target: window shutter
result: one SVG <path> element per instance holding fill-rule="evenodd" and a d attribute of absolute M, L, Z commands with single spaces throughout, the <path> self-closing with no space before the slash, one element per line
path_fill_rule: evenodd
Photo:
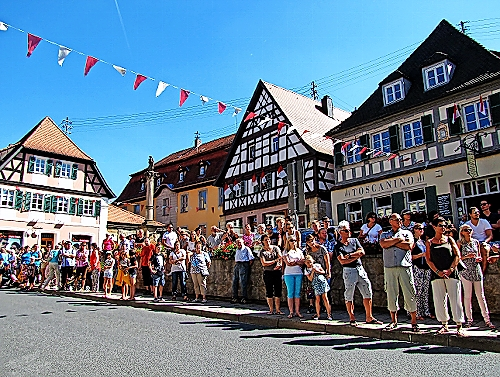
<path fill-rule="evenodd" d="M 76 211 L 76 198 L 72 197 L 70 197 L 69 204 L 69 209 L 68 213 L 71 215 L 75 215 Z"/>
<path fill-rule="evenodd" d="M 45 175 L 50 176 L 52 173 L 53 164 L 53 160 L 50 159 L 46 161 L 45 170 Z"/>
<path fill-rule="evenodd" d="M 344 161 L 344 157 L 342 153 L 341 154 L 342 142 L 338 142 L 334 147 L 334 156 L 335 166 L 338 168 L 342 166 L 343 166 Z"/>
<path fill-rule="evenodd" d="M 345 220 L 346 220 L 345 208 L 345 204 L 337 204 L 337 217 L 338 222 Z"/>
<path fill-rule="evenodd" d="M 361 199 L 362 216 L 363 220 L 363 222 L 366 217 L 368 213 L 373 211 L 373 201 L 371 198 Z"/>
<path fill-rule="evenodd" d="M 400 144 L 399 137 L 399 127 L 398 125 L 394 125 L 389 127 L 390 144 L 390 148 L 392 153 L 398 152 L 400 148 L 399 145 Z"/>
<path fill-rule="evenodd" d="M 398 192 L 391 194 L 392 212 L 400 214 L 403 209 L 405 209 L 404 195 L 403 192 Z"/>
<path fill-rule="evenodd" d="M 60 177 L 61 173 L 62 165 L 62 161 L 56 161 L 55 165 L 54 176 L 55 177 Z"/>
<path fill-rule="evenodd" d="M 49 212 L 56 213 L 57 211 L 57 204 L 58 200 L 57 196 L 53 195 L 55 196 L 52 196 L 51 203 L 51 211 Z"/>
<path fill-rule="evenodd" d="M 437 197 L 437 193 L 436 186 L 427 186 L 426 188 L 425 186 L 425 191 L 426 205 L 427 213 L 434 210 L 437 211 L 438 209 Z"/>
<path fill-rule="evenodd" d="M 489 97 L 489 105 L 492 124 L 493 126 L 497 126 L 500 125 L 500 93 L 497 93 L 490 96 Z"/>
<path fill-rule="evenodd" d="M 365 147 L 369 148 L 370 147 L 369 142 L 369 135 L 362 135 L 361 137 L 360 135 L 359 141 L 361 148 Z M 361 160 L 367 160 L 368 158 L 367 151 L 366 151 L 361 154 Z"/>
<path fill-rule="evenodd" d="M 24 204 L 23 202 L 24 211 L 28 211 L 30 210 L 31 198 L 32 195 L 31 192 L 26 192 L 24 195 Z"/>
<path fill-rule="evenodd" d="M 454 106 L 447 108 L 446 113 L 447 111 L 447 117 L 450 135 L 457 135 L 461 133 L 462 133 L 462 122 L 461 117 L 457 118 L 453 124 L 453 120 Z M 460 107 L 459 110 L 460 112 Z"/>
<path fill-rule="evenodd" d="M 71 179 L 75 180 L 77 179 L 78 165 L 79 164 L 73 164 L 72 166 L 71 175 Z"/>
<path fill-rule="evenodd" d="M 426 115 L 421 118 L 422 129 L 423 133 L 423 139 L 424 143 L 426 143 L 434 141 L 434 129 L 432 119 L 432 115 Z"/>
<path fill-rule="evenodd" d="M 45 195 L 44 198 L 44 207 L 43 205 L 44 212 L 51 212 L 51 200 L 52 196 L 48 195 Z"/>
<path fill-rule="evenodd" d="M 94 215 L 95 217 L 99 217 L 100 216 L 101 206 L 101 202 L 99 199 L 95 201 L 94 206 Z"/>
<path fill-rule="evenodd" d="M 21 210 L 22 209 L 23 201 L 23 192 L 20 190 L 16 190 L 15 199 L 15 204 L 14 208 L 17 210 Z"/>
<path fill-rule="evenodd" d="M 29 173 L 33 173 L 34 171 L 34 166 L 36 159 L 34 156 L 30 156 L 28 163 L 28 167 L 27 172 Z"/>
<path fill-rule="evenodd" d="M 77 214 L 78 216 L 82 216 L 83 214 L 83 199 L 81 198 L 78 199 L 77 208 Z"/>

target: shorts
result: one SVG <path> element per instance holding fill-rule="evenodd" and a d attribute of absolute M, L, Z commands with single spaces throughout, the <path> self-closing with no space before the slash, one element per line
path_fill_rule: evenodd
<path fill-rule="evenodd" d="M 132 271 L 129 272 L 129 277 L 132 278 L 137 278 L 137 271 L 134 272 Z"/>
<path fill-rule="evenodd" d="M 113 279 L 113 270 L 111 269 L 106 269 L 103 274 L 104 278 L 111 279 Z"/>
<path fill-rule="evenodd" d="M 365 299 L 372 298 L 372 290 L 371 283 L 368 277 L 366 272 L 362 266 L 356 267 L 343 267 L 343 278 L 345 287 L 344 296 L 345 301 L 352 302 L 354 299 L 354 295 L 355 289 L 357 286 L 364 300 Z"/>
<path fill-rule="evenodd" d="M 85 278 L 87 270 L 87 266 L 82 266 L 84 267 L 76 267 L 76 271 L 75 276 L 76 279 L 83 278 Z"/>
<path fill-rule="evenodd" d="M 160 275 L 154 274 L 151 275 L 152 281 L 152 285 L 156 287 L 161 286 L 159 285 L 164 286 L 165 284 L 165 277 L 163 271 Z"/>
<path fill-rule="evenodd" d="M 124 274 L 123 270 L 119 269 L 117 273 L 115 284 L 118 286 L 126 285 L 130 285 L 130 278 L 129 274 Z"/>

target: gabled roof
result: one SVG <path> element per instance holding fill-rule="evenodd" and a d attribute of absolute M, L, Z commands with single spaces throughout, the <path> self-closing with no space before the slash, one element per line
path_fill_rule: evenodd
<path fill-rule="evenodd" d="M 369 122 L 399 113 L 420 105 L 437 100 L 451 94 L 500 77 L 500 59 L 498 53 L 490 51 L 468 36 L 460 32 L 447 21 L 443 19 L 427 38 L 401 65 L 396 71 L 388 75 L 371 95 L 351 116 L 341 123 L 339 127 L 330 129 L 327 135 L 334 136 L 336 132 L 340 132 L 354 128 Z M 448 58 L 448 60 L 455 65 L 455 70 L 449 83 L 429 90 L 425 92 L 422 72 L 422 68 L 428 66 Z M 402 100 L 384 107 L 382 85 L 398 78 L 403 77 L 410 81 L 411 86 L 403 101 Z"/>
<path fill-rule="evenodd" d="M 135 225 L 142 225 L 145 221 L 145 217 L 131 212 L 114 205 L 110 204 L 108 207 L 108 223 L 126 224 Z M 162 227 L 166 225 L 160 222 L 154 221 L 153 226 Z"/>

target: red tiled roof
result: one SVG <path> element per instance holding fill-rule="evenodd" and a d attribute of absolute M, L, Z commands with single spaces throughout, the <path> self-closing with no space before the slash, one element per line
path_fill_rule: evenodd
<path fill-rule="evenodd" d="M 144 223 L 145 217 L 131 212 L 114 205 L 110 204 L 108 207 L 108 222 L 113 223 L 140 225 Z M 153 225 L 161 227 L 166 225 L 160 222 L 154 221 Z"/>

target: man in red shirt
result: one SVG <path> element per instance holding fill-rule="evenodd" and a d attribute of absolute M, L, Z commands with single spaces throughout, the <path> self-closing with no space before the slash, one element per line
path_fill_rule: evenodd
<path fill-rule="evenodd" d="M 147 290 L 150 295 L 153 291 L 153 287 L 151 275 L 151 271 L 149 267 L 149 262 L 152 256 L 155 245 L 150 243 L 149 238 L 145 237 L 144 242 L 140 256 L 140 260 L 143 280 L 143 284 Z"/>

